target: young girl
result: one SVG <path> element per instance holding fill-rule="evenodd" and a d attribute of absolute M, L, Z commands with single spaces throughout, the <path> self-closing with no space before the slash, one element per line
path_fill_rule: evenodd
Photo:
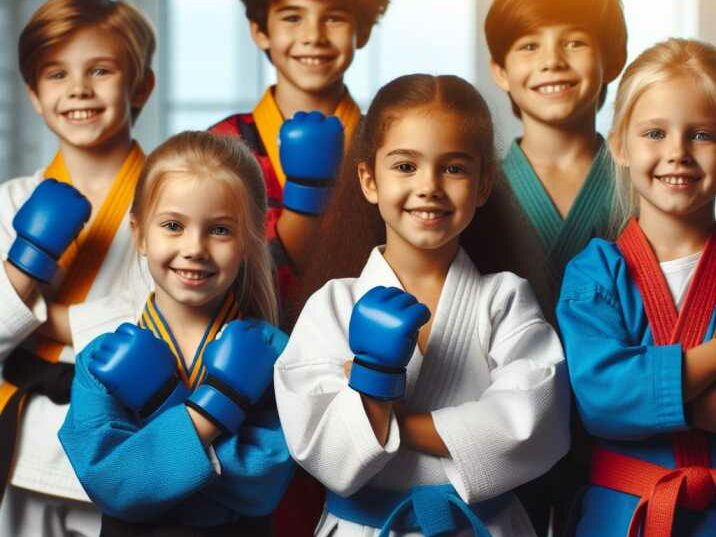
<path fill-rule="evenodd" d="M 672 39 L 646 50 L 627 68 L 619 88 L 609 145 L 620 170 L 622 192 L 632 215 L 615 244 L 596 239 L 567 266 L 557 312 L 569 363 L 569 372 L 581 416 L 589 432 L 601 439 L 592 456 L 591 484 L 578 507 L 576 533 L 581 536 L 704 536 L 716 533 L 716 510 L 712 505 L 715 491 L 713 463 L 714 443 L 710 433 L 716 431 L 716 343 L 713 339 L 716 301 L 716 245 L 714 235 L 714 199 L 716 195 L 716 47 L 695 41 Z"/>
<path fill-rule="evenodd" d="M 469 528 L 474 534 L 500 536 L 534 534 L 528 519 L 510 489 L 544 472 L 567 451 L 569 406 L 561 348 L 554 332 L 543 319 L 527 283 L 509 273 L 480 275 L 459 245 L 459 237 L 489 194 L 494 160 L 492 127 L 487 106 L 473 86 L 454 76 L 410 75 L 396 79 L 377 92 L 352 149 L 354 166 L 349 167 L 324 224 L 330 232 L 320 242 L 316 268 L 325 267 L 320 276 L 354 276 L 332 280 L 312 296 L 301 313 L 285 351 L 277 363 L 274 378 L 281 420 L 293 458 L 328 487 L 327 509 L 316 535 L 365 535 L 388 531 L 436 533 Z M 346 379 L 344 363 L 353 368 Z"/>
<path fill-rule="evenodd" d="M 285 344 L 285 335 L 267 323 L 277 321 L 277 309 L 267 248 L 262 234 L 267 198 L 257 163 L 242 142 L 204 132 L 186 132 L 170 138 L 148 157 L 138 185 L 132 210 L 132 226 L 137 250 L 145 257 L 157 290 L 137 309 L 138 327 L 128 323 L 94 341 L 78 356 L 70 410 L 59 437 L 79 478 L 91 498 L 104 512 L 102 535 L 160 535 L 185 535 L 187 525 L 203 536 L 269 534 L 269 515 L 280 499 L 293 469 L 269 389 L 274 361 Z"/>

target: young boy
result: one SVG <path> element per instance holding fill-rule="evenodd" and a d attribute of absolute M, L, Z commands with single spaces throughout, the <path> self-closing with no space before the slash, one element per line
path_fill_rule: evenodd
<path fill-rule="evenodd" d="M 565 264 L 594 237 L 608 235 L 613 192 L 612 165 L 604 140 L 596 131 L 596 115 L 606 96 L 607 85 L 618 76 L 626 61 L 626 28 L 620 0 L 495 0 L 486 16 L 485 29 L 494 80 L 510 97 L 514 113 L 523 123 L 523 136 L 513 142 L 502 164 L 503 181 L 497 181 L 488 203 L 477 213 L 483 224 L 476 227 L 481 236 L 464 237 L 466 247 L 476 252 L 472 259 L 482 259 L 481 271 L 511 270 L 528 279 L 534 288 L 546 317 L 554 325 L 554 309 Z M 522 496 L 538 530 L 546 531 L 547 508 L 542 490 L 533 495 Z M 562 481 L 569 481 L 574 472 L 561 476 Z"/>
<path fill-rule="evenodd" d="M 0 249 L 5 260 L 0 273 L 0 350 L 4 380 L 0 388 L 0 466 L 4 496 L 0 509 L 0 536 L 98 536 L 101 520 L 76 478 L 56 436 L 66 414 L 74 357 L 72 347 L 56 342 L 60 334 L 80 328 L 93 315 L 80 304 L 120 291 L 124 277 L 136 263 L 126 216 L 145 155 L 131 137 L 131 126 L 155 87 L 151 64 L 156 41 L 150 24 L 140 12 L 122 1 L 49 0 L 36 11 L 19 36 L 19 65 L 31 102 L 58 140 L 59 150 L 50 164 L 32 175 L 0 184 Z M 73 241 L 87 219 L 89 224 Z"/>
<path fill-rule="evenodd" d="M 286 147 L 295 137 L 282 134 L 282 154 L 279 158 L 279 132 L 285 121 L 301 111 L 316 111 L 338 117 L 344 129 L 344 139 L 348 144 L 360 119 L 360 111 L 343 82 L 344 74 L 350 65 L 355 51 L 367 43 L 373 26 L 387 8 L 389 0 L 243 0 L 254 42 L 268 57 L 276 69 L 276 85 L 269 88 L 251 113 L 232 115 L 210 128 L 213 132 L 241 136 L 252 149 L 263 171 L 269 200 L 267 235 L 278 272 L 279 292 L 285 318 L 287 298 L 297 286 L 297 277 L 308 261 L 319 226 L 319 217 L 327 197 L 321 193 L 334 177 L 313 173 L 310 153 L 328 151 L 330 134 L 328 125 L 309 125 L 300 117 L 290 122 L 293 133 L 303 140 L 319 140 L 326 143 L 309 143 L 304 150 L 294 149 L 292 155 L 304 153 L 306 160 L 286 159 Z M 278 536 L 312 536 L 323 505 L 323 495 L 318 483 L 300 470 L 276 512 L 275 529 Z M 306 179 L 319 179 L 318 188 L 284 173 L 286 166 L 303 171 L 295 174 Z M 289 307 L 299 309 L 300 304 Z"/>
<path fill-rule="evenodd" d="M 232 115 L 210 128 L 213 132 L 242 136 L 252 149 L 262 168 L 269 198 L 267 233 L 279 272 L 279 285 L 283 299 L 308 259 L 318 228 L 318 219 L 323 203 L 314 204 L 294 195 L 288 198 L 290 188 L 302 187 L 291 178 L 287 178 L 279 156 L 279 132 L 285 119 L 291 119 L 297 111 L 316 111 L 339 117 L 345 131 L 344 138 L 347 144 L 360 119 L 360 111 L 343 82 L 344 74 L 351 64 L 355 50 L 363 47 L 368 41 L 373 25 L 386 10 L 389 0 L 243 0 L 253 39 L 257 46 L 266 53 L 276 69 L 277 84 L 269 88 L 251 113 Z M 330 181 L 333 177 L 318 178 Z"/>

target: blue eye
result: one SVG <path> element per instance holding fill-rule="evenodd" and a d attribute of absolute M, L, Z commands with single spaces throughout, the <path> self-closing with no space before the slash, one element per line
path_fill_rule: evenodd
<path fill-rule="evenodd" d="M 52 71 L 46 74 L 46 78 L 52 80 L 60 80 L 65 78 L 66 76 L 66 72 L 64 71 Z"/>
<path fill-rule="evenodd" d="M 174 233 L 179 232 L 183 229 L 182 225 L 179 222 L 172 220 L 164 222 L 163 221 L 160 225 L 160 226 L 170 232 Z"/>
<path fill-rule="evenodd" d="M 666 135 L 664 131 L 661 129 L 651 129 L 644 132 L 643 137 L 653 140 L 659 140 L 664 139 Z"/>
<path fill-rule="evenodd" d="M 94 76 L 103 76 L 109 74 L 109 70 L 106 69 L 101 67 L 96 67 L 91 70 L 91 74 Z"/>
<path fill-rule="evenodd" d="M 698 131 L 693 134 L 693 139 L 696 141 L 713 141 L 714 139 L 714 134 L 708 131 Z"/>
<path fill-rule="evenodd" d="M 229 227 L 222 225 L 216 225 L 218 226 L 213 226 L 211 229 L 211 233 L 215 235 L 224 236 L 226 236 L 231 235 L 232 231 Z"/>

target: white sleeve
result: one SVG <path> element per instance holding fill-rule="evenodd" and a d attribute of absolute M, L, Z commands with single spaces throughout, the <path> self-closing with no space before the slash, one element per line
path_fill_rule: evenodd
<path fill-rule="evenodd" d="M 295 460 L 329 489 L 341 495 L 347 496 L 362 488 L 397 453 L 400 441 L 396 416 L 391 416 L 388 442 L 382 447 L 376 438 L 364 409 L 360 395 L 349 387 L 343 369 L 344 362 L 353 358 L 348 346 L 346 326 L 353 304 L 348 290 L 331 282 L 309 299 L 294 328 L 287 346 L 275 366 L 274 385 L 279 414 L 291 455 Z"/>
<path fill-rule="evenodd" d="M 9 279 L 4 267 L 0 267 L 0 361 L 4 360 L 10 353 L 47 319 L 47 310 L 45 301 L 39 293 L 30 308 L 21 300 Z M 38 182 L 36 178 L 27 177 L 8 181 L 0 186 L 0 250 L 2 261 L 6 261 L 8 252 L 16 236 L 12 223 L 14 217 L 19 207 L 23 204 Z"/>
<path fill-rule="evenodd" d="M 491 384 L 476 401 L 434 411 L 432 415 L 437 430 L 452 457 L 443 459 L 446 473 L 462 498 L 471 503 L 499 495 L 544 473 L 569 450 L 569 391 L 563 353 L 559 340 L 551 326 L 544 320 L 528 283 L 509 273 L 503 273 L 490 308 L 491 330 L 488 358 L 491 371 Z"/>

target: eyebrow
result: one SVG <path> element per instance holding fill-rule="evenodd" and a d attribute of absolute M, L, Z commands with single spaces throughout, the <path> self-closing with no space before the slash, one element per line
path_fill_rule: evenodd
<path fill-rule="evenodd" d="M 116 58 L 108 56 L 99 56 L 95 57 L 89 58 L 84 62 L 87 63 L 106 62 L 113 63 L 119 66 L 121 62 Z M 59 66 L 63 66 L 68 62 L 56 61 L 46 61 L 48 62 L 41 63 L 39 67 L 40 69 L 44 69 L 50 67 Z"/>
<path fill-rule="evenodd" d="M 406 149 L 396 149 L 386 154 L 386 157 L 395 156 L 399 156 L 418 157 L 423 155 L 420 152 L 412 150 Z M 440 155 L 440 158 L 458 158 L 470 161 L 474 161 L 475 157 L 469 153 L 457 151 L 455 152 L 451 152 Z"/>

